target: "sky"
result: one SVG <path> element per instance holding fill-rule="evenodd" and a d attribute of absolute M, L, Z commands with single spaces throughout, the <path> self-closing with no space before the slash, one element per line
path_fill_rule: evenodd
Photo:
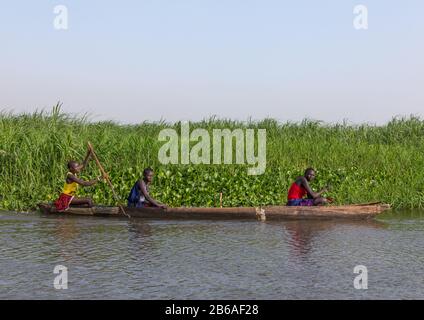
<path fill-rule="evenodd" d="M 395 116 L 424 115 L 424 2 L 419 0 L 396 1 L 392 0 L 296 0 L 140 0 L 136 1 L 62 0 L 57 1 L 31 0 L 0 1 L 0 110 L 20 113 L 44 109 L 48 110 L 60 100 L 63 104 L 62 110 L 71 113 L 89 113 L 94 120 L 112 120 L 123 123 L 164 120 L 172 122 L 182 120 L 199 120 L 213 116 L 239 120 L 273 118 L 282 121 L 299 121 L 305 118 L 334 122 L 370 123 L 383 124 Z M 365 5 L 368 10 L 368 29 L 356 30 L 353 24 L 356 14 L 352 11 L 356 5 Z M 53 9 L 58 5 L 66 6 L 68 13 L 68 30 L 54 29 L 55 14 Z"/>

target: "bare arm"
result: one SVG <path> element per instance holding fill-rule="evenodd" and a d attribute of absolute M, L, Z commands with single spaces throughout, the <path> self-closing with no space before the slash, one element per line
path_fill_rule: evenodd
<path fill-rule="evenodd" d="M 306 189 L 307 193 L 313 197 L 314 199 L 320 197 L 323 193 L 327 191 L 327 189 L 325 188 L 318 192 L 314 192 L 311 188 L 306 178 L 305 177 L 301 177 L 300 179 L 301 181 L 301 185 Z"/>
<path fill-rule="evenodd" d="M 80 179 L 73 175 L 68 175 L 67 178 L 68 181 L 76 182 L 78 184 L 84 186 L 91 186 L 97 183 L 99 179 L 95 179 L 93 180 L 87 181 Z"/>
<path fill-rule="evenodd" d="M 146 200 L 154 206 L 157 207 L 165 208 L 165 205 L 162 204 L 151 197 L 147 190 L 145 183 L 141 180 L 138 182 L 138 186 L 141 192 L 144 196 Z"/>

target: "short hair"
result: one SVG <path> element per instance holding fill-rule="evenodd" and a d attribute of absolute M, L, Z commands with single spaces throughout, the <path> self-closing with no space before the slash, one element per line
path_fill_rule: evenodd
<path fill-rule="evenodd" d="M 143 176 L 145 176 L 150 173 L 153 172 L 153 169 L 149 167 L 147 169 L 146 167 L 143 171 Z"/>
<path fill-rule="evenodd" d="M 68 169 L 70 169 L 76 165 L 78 164 L 78 162 L 73 160 L 69 161 L 67 165 L 68 167 Z"/>
<path fill-rule="evenodd" d="M 304 173 L 305 176 L 311 173 L 311 172 L 315 172 L 315 169 L 311 167 L 310 167 L 306 169 Z"/>

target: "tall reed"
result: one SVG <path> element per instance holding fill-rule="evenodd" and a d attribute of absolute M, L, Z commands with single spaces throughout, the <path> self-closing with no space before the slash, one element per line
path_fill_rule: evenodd
<path fill-rule="evenodd" d="M 0 208 L 11 210 L 32 210 L 39 201 L 52 201 L 58 196 L 67 171 L 66 164 L 69 159 L 82 159 L 85 154 L 87 140 L 93 143 L 121 198 L 125 199 L 133 183 L 139 178 L 144 167 L 153 167 L 157 173 L 152 192 L 159 200 L 173 206 L 214 206 L 219 204 L 218 194 L 222 192 L 225 206 L 247 206 L 277 204 L 285 204 L 288 187 L 295 177 L 302 174 L 305 168 L 311 166 L 317 168 L 317 178 L 313 185 L 316 189 L 328 183 L 332 185 L 331 194 L 339 204 L 375 201 L 383 201 L 399 208 L 424 207 L 424 161 L 422 156 L 424 149 L 424 121 L 416 117 L 396 118 L 383 126 L 338 124 L 331 125 L 305 119 L 300 123 L 280 123 L 272 119 L 255 122 L 239 122 L 214 118 L 191 124 L 192 128 L 201 127 L 210 131 L 214 128 L 262 128 L 267 130 L 267 165 L 265 174 L 257 176 L 247 176 L 247 166 L 239 165 L 162 165 L 158 160 L 158 151 L 163 142 L 158 142 L 158 135 L 161 129 L 171 127 L 179 131 L 179 124 L 143 122 L 137 125 L 121 125 L 111 122 L 90 122 L 86 116 L 73 116 L 61 112 L 57 105 L 51 112 L 35 112 L 31 114 L 0 113 Z M 114 200 L 106 184 L 102 183 L 94 187 L 81 189 L 81 195 L 91 195 L 97 203 L 113 204 Z M 92 161 L 84 173 L 86 179 L 100 174 Z"/>

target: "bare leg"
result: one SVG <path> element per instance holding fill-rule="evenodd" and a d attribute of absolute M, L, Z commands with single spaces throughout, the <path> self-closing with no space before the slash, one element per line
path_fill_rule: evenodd
<path fill-rule="evenodd" d="M 322 197 L 319 197 L 314 199 L 314 204 L 315 206 L 324 205 L 328 204 L 328 202 L 326 198 Z"/>
<path fill-rule="evenodd" d="M 70 205 L 78 206 L 82 206 L 93 207 L 93 203 L 92 199 L 88 198 L 78 198 L 74 197 L 71 202 Z"/>

